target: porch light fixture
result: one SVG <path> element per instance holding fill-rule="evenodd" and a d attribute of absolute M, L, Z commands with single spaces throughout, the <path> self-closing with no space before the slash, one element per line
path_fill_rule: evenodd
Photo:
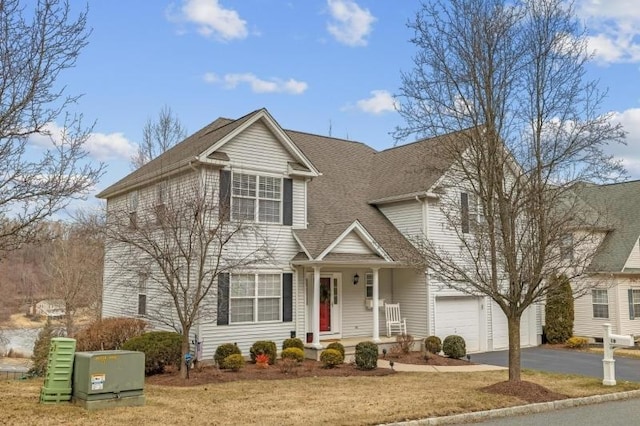
<path fill-rule="evenodd" d="M 356 273 L 353 277 L 353 285 L 357 285 L 359 281 L 359 275 Z"/>

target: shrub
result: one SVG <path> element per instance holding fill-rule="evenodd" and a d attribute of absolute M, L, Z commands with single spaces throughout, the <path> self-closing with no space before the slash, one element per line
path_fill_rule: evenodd
<path fill-rule="evenodd" d="M 116 317 L 96 321 L 90 324 L 84 329 L 76 333 L 76 351 L 86 351 L 109 350 L 121 349 L 123 344 L 130 339 L 144 334 L 147 324 L 144 320 L 133 318 Z"/>
<path fill-rule="evenodd" d="M 278 366 L 281 372 L 285 374 L 290 374 L 294 372 L 295 372 L 295 368 L 299 365 L 299 362 L 294 359 L 290 358 L 283 358 L 278 364 Z M 299 349 L 297 348 L 287 348 L 290 349 Z"/>
<path fill-rule="evenodd" d="M 408 334 L 401 334 L 396 337 L 396 344 L 400 353 L 406 354 L 410 353 L 414 343 L 414 339 L 412 335 Z"/>
<path fill-rule="evenodd" d="M 572 289 L 569 281 L 566 276 L 562 275 L 559 277 L 553 278 L 550 287 L 545 306 L 545 335 L 548 343 L 556 344 L 565 342 L 573 335 L 574 311 L 574 302 Z"/>
<path fill-rule="evenodd" d="M 436 336 L 429 336 L 424 340 L 425 350 L 433 354 L 439 354 L 442 349 L 442 342 L 440 338 Z"/>
<path fill-rule="evenodd" d="M 166 365 L 173 365 L 179 367 L 181 362 L 182 335 L 174 332 L 162 331 L 147 332 L 141 336 L 133 337 L 122 345 L 122 349 L 136 351 L 140 351 L 145 353 L 145 374 L 150 375 L 162 373 Z"/>
<path fill-rule="evenodd" d="M 334 349 L 325 349 L 320 356 L 320 360 L 322 363 L 324 368 L 332 368 L 343 363 L 343 356 L 338 350 Z"/>
<path fill-rule="evenodd" d="M 355 350 L 355 360 L 357 367 L 364 370 L 369 370 L 377 368 L 378 347 L 375 343 L 368 341 L 357 343 Z"/>
<path fill-rule="evenodd" d="M 342 357 L 342 361 L 340 362 L 344 362 L 345 356 L 345 351 L 344 347 L 341 343 L 337 342 L 333 342 L 328 345 L 327 345 L 326 349 L 332 349 L 336 350 L 340 353 Z"/>
<path fill-rule="evenodd" d="M 222 362 L 222 368 L 227 369 L 238 372 L 242 367 L 244 367 L 245 362 L 244 357 L 240 354 L 231 354 L 225 358 Z"/>
<path fill-rule="evenodd" d="M 277 354 L 277 348 L 275 342 L 271 341 L 257 341 L 250 347 L 250 353 L 252 362 L 256 363 L 256 356 L 259 354 L 264 354 L 268 355 L 269 359 L 269 364 L 274 364 L 276 360 Z"/>
<path fill-rule="evenodd" d="M 289 348 L 298 348 L 304 351 L 304 344 L 301 339 L 297 338 L 290 338 L 283 341 L 282 348 L 283 351 Z"/>
<path fill-rule="evenodd" d="M 234 343 L 226 343 L 217 347 L 214 356 L 214 360 L 218 367 L 222 368 L 222 363 L 224 359 L 230 355 L 235 354 L 240 354 L 241 356 L 241 351 L 238 346 Z"/>
<path fill-rule="evenodd" d="M 466 354 L 466 345 L 465 341 L 461 336 L 455 335 L 450 335 L 445 338 L 443 342 L 442 349 L 445 355 L 451 358 L 463 358 Z"/>
<path fill-rule="evenodd" d="M 28 373 L 35 376 L 43 376 L 45 375 L 48 363 L 48 358 L 51 340 L 54 337 L 58 337 L 63 335 L 62 331 L 56 329 L 52 326 L 51 322 L 48 318 L 45 325 L 39 333 L 34 344 L 32 359 L 33 364 Z"/>
<path fill-rule="evenodd" d="M 298 362 L 303 362 L 304 360 L 304 350 L 297 347 L 291 347 L 284 349 L 281 354 L 281 358 L 284 360 L 285 359 L 292 359 Z"/>
<path fill-rule="evenodd" d="M 582 349 L 586 347 L 587 347 L 588 341 L 586 338 L 574 336 L 569 338 L 566 342 L 566 346 L 573 349 Z"/>

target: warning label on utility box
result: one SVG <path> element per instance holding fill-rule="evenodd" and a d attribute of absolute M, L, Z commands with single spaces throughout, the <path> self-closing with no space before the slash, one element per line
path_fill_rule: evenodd
<path fill-rule="evenodd" d="M 105 374 L 92 374 L 91 377 L 91 390 L 103 390 L 104 386 L 105 378 Z"/>

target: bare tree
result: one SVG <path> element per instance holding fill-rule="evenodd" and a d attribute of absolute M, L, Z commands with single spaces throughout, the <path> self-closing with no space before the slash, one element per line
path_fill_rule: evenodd
<path fill-rule="evenodd" d="M 585 80 L 585 66 L 589 59 L 584 35 L 569 4 L 561 0 L 450 0 L 424 3 L 409 27 L 415 31 L 412 42 L 417 48 L 413 69 L 402 75 L 400 112 L 407 124 L 394 132 L 397 139 L 416 134 L 423 136 L 450 135 L 442 154 L 453 164 L 447 181 L 443 181 L 439 204 L 445 219 L 458 238 L 448 246 L 416 238 L 431 275 L 440 283 L 468 294 L 489 296 L 506 315 L 509 332 L 509 381 L 520 381 L 520 320 L 525 309 L 544 298 L 557 280 L 550 279 L 563 273 L 571 279 L 584 274 L 599 238 L 593 230 L 603 229 L 606 219 L 577 198 L 570 188 L 584 181 L 602 182 L 624 175 L 622 167 L 603 151 L 607 144 L 622 142 L 625 134 L 620 127 L 611 124 L 609 115 L 598 111 L 604 94 L 598 91 L 595 82 Z"/>
<path fill-rule="evenodd" d="M 93 214 L 81 213 L 81 220 L 70 223 L 57 222 L 51 225 L 53 230 L 54 237 L 51 242 L 46 265 L 46 269 L 51 281 L 50 296 L 61 299 L 64 303 L 66 332 L 67 336 L 73 336 L 75 331 L 75 315 L 80 307 L 90 307 L 99 312 L 101 307 L 103 268 L 104 261 L 103 226 L 102 214 Z"/>
<path fill-rule="evenodd" d="M 186 129 L 182 124 L 178 116 L 174 114 L 171 108 L 165 105 L 158 113 L 157 121 L 153 121 L 148 119 L 143 129 L 143 139 L 136 154 L 131 159 L 131 168 L 134 170 L 139 168 L 167 150 L 185 138 L 187 133 Z"/>
<path fill-rule="evenodd" d="M 161 202 L 145 203 L 141 199 L 137 211 L 132 212 L 130 208 L 109 206 L 106 231 L 107 235 L 107 258 L 119 275 L 125 271 L 134 277 L 125 284 L 131 290 L 144 293 L 138 305 L 144 308 L 139 313 L 154 321 L 171 327 L 183 335 L 182 356 L 189 351 L 190 330 L 200 320 L 208 321 L 228 312 L 218 312 L 216 301 L 219 277 L 235 269 L 263 263 L 271 257 L 267 242 L 256 225 L 240 220 L 230 220 L 228 208 L 213 201 L 218 194 L 212 189 L 212 185 L 194 176 L 188 183 L 183 183 L 178 187 L 165 187 Z M 181 376 L 186 377 L 185 365 L 181 365 Z"/>

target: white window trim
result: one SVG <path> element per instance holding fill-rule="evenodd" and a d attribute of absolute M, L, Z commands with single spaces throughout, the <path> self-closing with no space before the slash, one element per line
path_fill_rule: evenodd
<path fill-rule="evenodd" d="M 592 298 L 592 313 L 593 319 L 600 320 L 610 319 L 608 318 L 610 317 L 609 310 L 609 304 L 608 291 L 605 289 L 593 289 L 591 294 Z M 594 309 L 593 309 L 596 305 L 601 306 L 606 306 L 607 308 L 607 316 L 605 317 L 598 317 L 594 315 Z M 594 292 L 597 292 L 603 292 L 606 296 L 606 303 L 599 302 L 595 302 L 594 296 Z"/>
<path fill-rule="evenodd" d="M 373 273 L 367 272 L 369 273 L 365 273 L 364 282 L 365 294 L 365 298 L 370 299 L 372 298 L 373 292 Z M 368 291 L 366 289 L 371 288 L 371 296 L 368 295 Z M 369 284 L 369 280 L 370 278 L 370 282 Z"/>
<path fill-rule="evenodd" d="M 274 323 L 282 323 L 283 287 L 282 289 L 283 271 L 261 271 L 257 272 L 253 271 L 249 272 L 245 272 L 237 271 L 237 272 L 229 274 L 229 325 L 267 324 Z M 277 298 L 279 299 L 278 320 L 260 321 L 258 319 L 258 305 L 257 300 L 262 299 L 276 299 L 276 296 L 258 296 L 258 275 L 275 275 L 279 276 L 280 294 Z M 233 322 L 231 314 L 231 300 L 249 299 L 254 300 L 253 309 L 253 321 L 249 321 Z M 255 281 L 254 292 L 254 296 L 247 296 L 233 297 L 231 294 L 231 288 L 234 275 L 253 275 Z"/>
<path fill-rule="evenodd" d="M 247 171 L 240 169 L 234 169 L 231 174 L 230 203 L 231 220 L 238 220 L 238 218 L 234 217 L 234 199 L 238 198 L 255 200 L 254 207 L 254 218 L 251 222 L 262 224 L 282 225 L 283 221 L 284 187 L 284 179 L 281 175 L 251 171 Z M 256 178 L 255 197 L 238 195 L 234 195 L 234 191 L 233 184 L 235 174 L 254 176 Z M 269 178 L 278 179 L 280 182 L 280 198 L 278 199 L 259 197 L 260 178 Z M 279 205 L 279 219 L 277 222 L 265 221 L 260 221 L 260 212 L 259 205 L 260 200 L 271 201 L 278 201 Z"/>
<path fill-rule="evenodd" d="M 636 309 L 640 307 L 640 296 L 636 298 L 636 293 L 640 294 L 640 289 L 636 288 L 631 288 L 632 299 L 631 303 L 632 302 L 634 310 L 634 319 L 640 318 L 640 309 Z"/>
<path fill-rule="evenodd" d="M 149 274 L 140 274 L 138 279 L 137 298 L 137 315 L 140 317 L 146 317 L 148 310 L 148 284 Z M 140 314 L 140 296 L 145 295 L 144 314 Z"/>

